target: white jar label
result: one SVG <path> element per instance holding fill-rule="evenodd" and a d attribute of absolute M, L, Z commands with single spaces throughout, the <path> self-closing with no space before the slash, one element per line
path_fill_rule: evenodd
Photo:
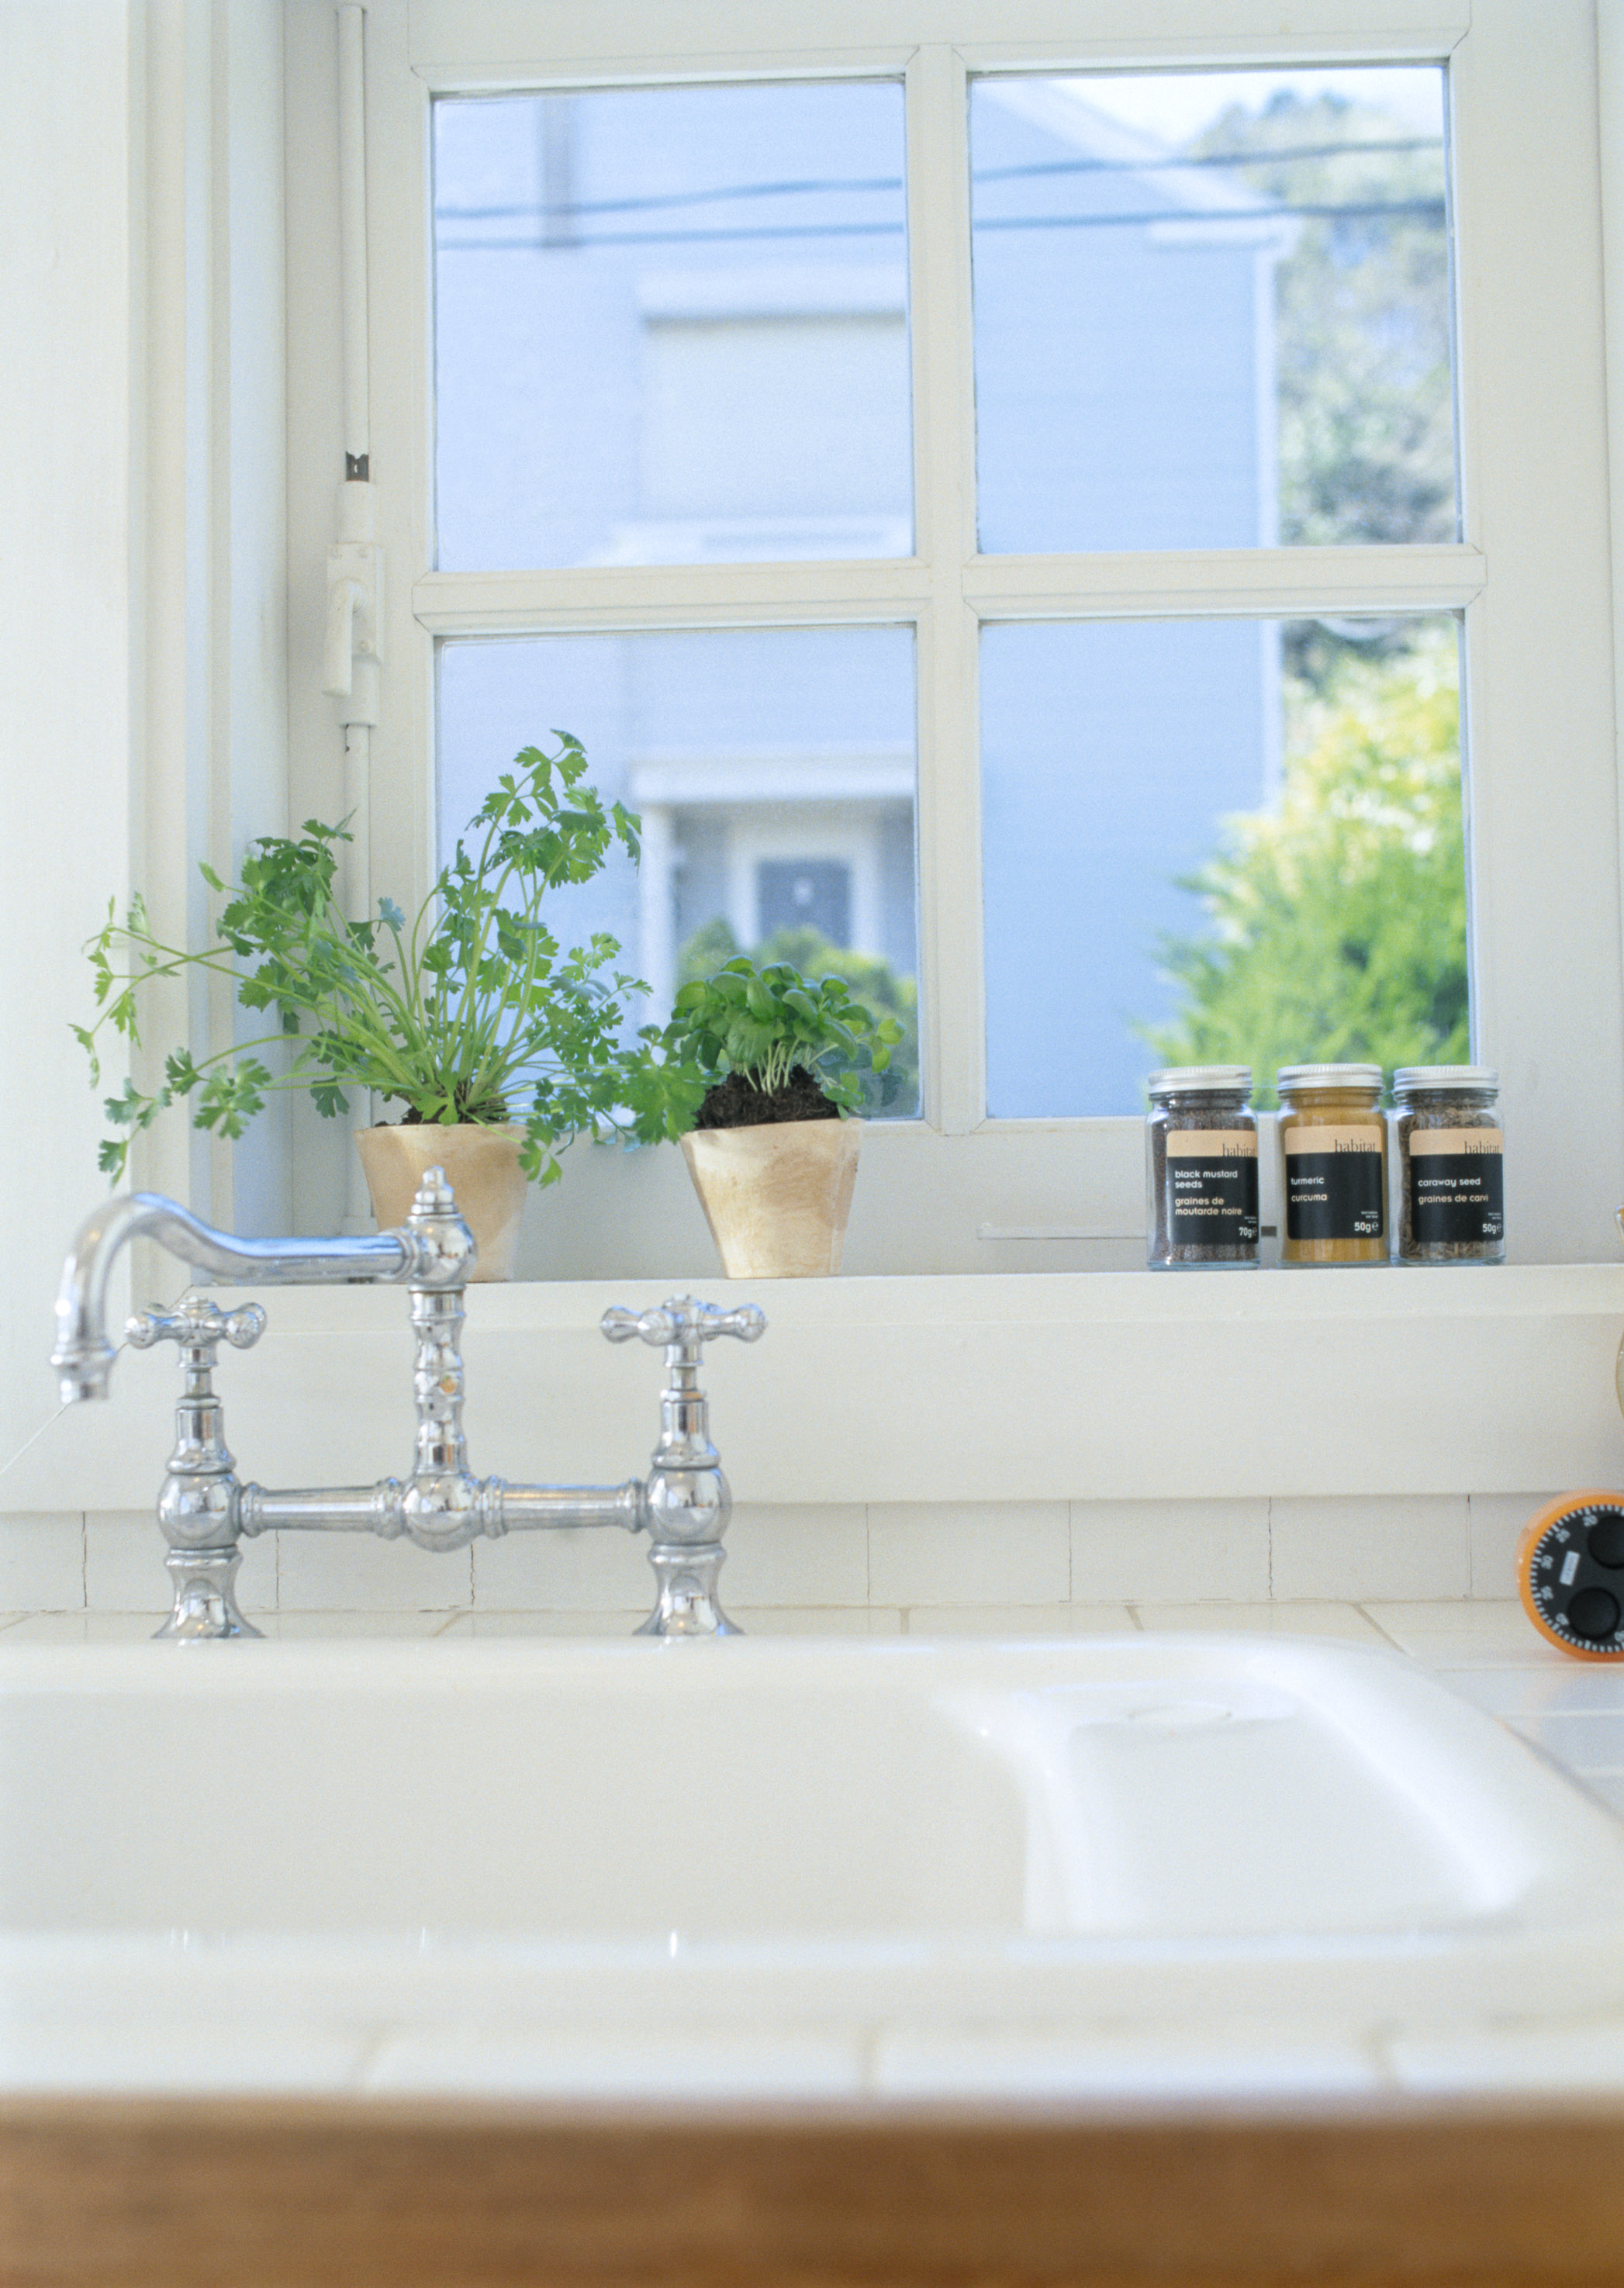
<path fill-rule="evenodd" d="M 1257 1138 L 1255 1131 L 1212 1130 L 1168 1131 L 1164 1133 L 1165 1152 L 1168 1158 L 1257 1158 Z"/>

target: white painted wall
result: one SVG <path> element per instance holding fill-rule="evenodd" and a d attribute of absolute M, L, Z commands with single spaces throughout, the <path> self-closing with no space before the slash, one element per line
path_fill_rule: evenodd
<path fill-rule="evenodd" d="M 0 367 L 0 491 L 6 539 L 0 552 L 0 622 L 8 663 L 0 679 L 0 776 L 4 803 L 0 852 L 0 1030 L 9 1111 L 0 1144 L 7 1208 L 7 1307 L 0 1364 L 0 1463 L 52 1410 L 48 1307 L 67 1237 L 103 1188 L 94 1165 L 99 1123 L 82 1053 L 67 1030 L 70 1010 L 86 1001 L 77 948 L 129 884 L 132 823 L 130 763 L 139 734 L 141 634 L 131 564 L 134 441 L 139 399 L 132 282 L 142 252 L 132 226 L 131 109 L 142 71 L 140 26 L 121 0 L 9 0 L 0 11 L 0 70 L 17 98 L 8 104 L 6 199 L 0 203 L 0 304 L 16 317 Z"/>
<path fill-rule="evenodd" d="M 1604 308 L 1609 456 L 1615 693 L 1615 724 L 1624 721 L 1624 0 L 1596 0 L 1597 80 L 1602 218 Z"/>
<path fill-rule="evenodd" d="M 753 1299 L 769 1318 L 760 1343 L 709 1346 L 704 1372 L 717 1442 L 739 1501 L 772 1505 L 1097 1501 L 1155 1504 L 1215 1498 L 1430 1497 L 1624 1483 L 1624 1432 L 1612 1391 L 1624 1295 L 1624 1265 L 1250 1273 L 1205 1278 L 1132 1273 L 706 1282 L 700 1291 L 729 1307 Z M 515 1482 L 614 1482 L 644 1472 L 658 1426 L 659 1355 L 606 1345 L 597 1323 L 610 1300 L 648 1309 L 671 1285 L 646 1279 L 473 1286 L 463 1339 L 471 1467 Z M 244 1477 L 269 1485 L 365 1483 L 411 1466 L 411 1343 L 404 1294 L 348 1285 L 268 1295 L 269 1330 L 254 1349 L 224 1362 L 229 1441 Z M 174 1357 L 149 1352 L 120 1360 L 107 1405 L 75 1409 L 56 1429 L 56 1450 L 71 1459 L 75 1508 L 121 1512 L 149 1498 L 159 1475 Z M 41 1447 L 13 1473 L 19 1508 L 51 1507 L 55 1467 Z"/>
<path fill-rule="evenodd" d="M 0 363 L 0 488 L 8 525 L 0 568 L 9 671 L 0 683 L 6 830 L 0 854 L 0 997 L 15 1112 L 3 1148 L 12 1230 L 0 1415 L 0 1466 L 52 1410 L 49 1307 L 68 1236 L 107 1190 L 95 1165 L 101 1111 L 67 1023 L 91 1010 L 83 941 L 139 885 L 160 926 L 178 938 L 202 921 L 199 857 L 228 870 L 250 836 L 281 826 L 287 814 L 281 0 L 7 0 L 0 8 L 0 64 L 16 97 L 7 155 L 15 174 L 0 225 L 5 307 L 26 314 Z M 272 1122 L 237 1159 L 174 1122 L 141 1152 L 139 1179 L 251 1230 L 286 1227 L 286 1160 Z M 231 1022 L 231 1010 L 172 992 L 147 1029 L 151 1052 Z M 135 1266 L 139 1281 L 180 1283 L 168 1261 Z M 121 1078 L 115 1044 L 107 1084 Z"/>

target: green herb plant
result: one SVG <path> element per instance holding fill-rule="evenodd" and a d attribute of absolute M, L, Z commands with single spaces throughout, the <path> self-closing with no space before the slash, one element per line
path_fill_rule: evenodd
<path fill-rule="evenodd" d="M 193 1099 L 193 1125 L 235 1139 L 275 1092 L 307 1090 L 325 1116 L 348 1112 L 348 1091 L 368 1091 L 408 1107 L 408 1118 L 444 1124 L 523 1123 L 520 1165 L 543 1185 L 558 1178 L 558 1150 L 582 1131 L 657 1141 L 690 1127 L 705 1085 L 695 1070 L 661 1051 L 654 1026 L 624 1041 L 628 1001 L 648 987 L 614 965 L 621 946 L 606 933 L 565 951 L 541 918 L 546 893 L 596 876 L 617 843 L 637 862 L 640 821 L 583 782 L 587 759 L 578 740 L 559 731 L 556 753 L 528 746 L 486 798 L 409 926 L 399 904 L 381 898 L 376 920 L 348 921 L 335 893 L 345 828 L 307 820 L 299 838 L 265 837 L 252 844 L 234 885 L 202 867 L 209 888 L 225 899 L 211 946 L 194 953 L 160 941 L 139 897 L 87 944 L 99 1016 L 75 1031 L 100 1080 L 99 1038 L 107 1029 L 139 1046 L 139 1004 L 152 981 L 200 971 L 229 979 L 242 1008 L 268 1013 L 265 1034 L 195 1061 L 186 1047 L 168 1053 L 160 1088 L 144 1094 L 131 1080 L 105 1107 L 118 1132 L 102 1142 L 99 1164 L 115 1181 L 123 1172 L 132 1139 L 177 1099 Z M 261 1055 L 277 1044 L 292 1047 L 280 1072 Z"/>
<path fill-rule="evenodd" d="M 805 1069 L 844 1116 L 858 1109 L 865 1069 L 883 1073 L 903 1029 L 894 1017 L 877 1018 L 852 995 L 844 980 L 831 974 L 812 982 L 788 964 L 776 963 L 759 968 L 747 957 L 739 957 L 708 978 L 690 981 L 677 991 L 672 1018 L 661 1038 L 669 1061 L 697 1069 L 707 1089 L 737 1073 L 769 1096 L 783 1087 L 796 1067 Z"/>

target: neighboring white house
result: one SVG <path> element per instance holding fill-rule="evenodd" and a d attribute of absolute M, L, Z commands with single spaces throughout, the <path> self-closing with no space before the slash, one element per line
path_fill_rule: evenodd
<path fill-rule="evenodd" d="M 901 89 L 857 83 L 442 99 L 436 120 L 438 507 L 440 564 L 457 569 L 907 557 L 914 546 Z M 1180 166 L 1058 82 L 982 83 L 972 110 L 982 546 L 988 551 L 1250 546 L 1274 539 L 1273 266 L 1292 229 L 1219 172 Z M 792 922 L 915 973 L 915 688 L 911 632 L 876 628 L 572 635 L 444 646 L 440 667 L 439 820 L 448 841 L 518 747 L 560 726 L 584 740 L 596 783 L 643 814 L 644 864 L 571 894 L 576 925 L 613 930 L 664 1005 L 685 939 L 718 916 L 747 948 Z M 1211 622 L 997 628 L 985 647 L 983 746 L 990 1109 L 1075 1115 L 1133 1109 L 1150 1055 L 1133 1026 L 1166 1012 L 1156 938 L 1198 918 L 1176 880 L 1208 852 L 1218 816 L 1263 801 L 1278 768 L 1278 649 L 1273 625 Z"/>

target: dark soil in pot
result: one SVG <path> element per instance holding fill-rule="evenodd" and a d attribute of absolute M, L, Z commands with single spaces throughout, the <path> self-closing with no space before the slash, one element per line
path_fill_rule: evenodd
<path fill-rule="evenodd" d="M 838 1108 L 825 1096 L 818 1081 L 807 1068 L 796 1066 L 779 1089 L 765 1092 L 744 1075 L 734 1072 L 712 1087 L 702 1100 L 694 1124 L 701 1131 L 840 1117 Z"/>

